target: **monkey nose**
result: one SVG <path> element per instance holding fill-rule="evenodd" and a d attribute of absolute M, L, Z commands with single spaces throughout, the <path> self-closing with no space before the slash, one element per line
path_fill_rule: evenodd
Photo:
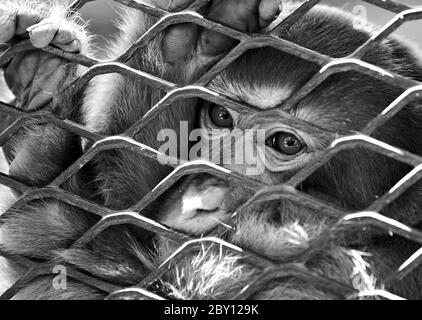
<path fill-rule="evenodd" d="M 196 186 L 189 186 L 182 198 L 181 202 L 177 206 L 165 220 L 163 223 L 177 230 L 191 234 L 198 235 L 206 233 L 210 231 L 219 225 L 225 225 L 230 215 L 224 207 L 224 200 L 229 189 L 219 186 L 214 186 L 201 190 Z"/>
<path fill-rule="evenodd" d="M 205 190 L 204 192 L 199 193 L 187 193 L 183 198 L 183 212 L 188 215 L 192 215 L 203 213 L 212 213 L 216 212 L 220 209 L 224 201 L 225 189 L 217 187 L 213 187 L 213 188 Z"/>

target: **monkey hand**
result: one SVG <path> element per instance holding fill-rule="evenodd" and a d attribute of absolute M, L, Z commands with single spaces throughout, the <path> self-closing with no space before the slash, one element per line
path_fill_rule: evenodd
<path fill-rule="evenodd" d="M 77 23 L 66 18 L 66 11 L 64 7 L 59 5 L 44 5 L 34 1 L 22 2 L 18 5 L 6 0 L 0 0 L 0 43 L 12 44 L 16 38 L 28 36 L 34 48 L 42 49 L 49 45 L 53 45 L 65 51 L 74 53 L 83 51 L 87 37 L 83 29 Z M 70 63 L 66 60 L 40 50 L 32 50 L 17 55 L 10 61 L 4 71 L 5 80 L 16 97 L 17 106 L 26 110 L 32 110 L 41 106 L 51 100 L 55 93 L 74 77 L 76 70 L 76 65 Z"/>
<path fill-rule="evenodd" d="M 189 59 L 197 60 L 198 63 L 205 64 L 228 50 L 235 44 L 235 40 L 207 29 L 201 28 L 195 25 L 187 23 L 174 26 L 168 29 L 164 36 L 162 49 L 165 62 L 175 63 Z M 208 19 L 222 24 L 242 32 L 256 33 L 265 28 L 278 16 L 282 9 L 282 0 L 212 0 L 203 8 L 199 12 Z M 176 11 L 184 9 L 194 2 L 194 0 L 176 0 L 172 1 L 162 0 L 149 0 L 156 6 L 169 11 Z"/>

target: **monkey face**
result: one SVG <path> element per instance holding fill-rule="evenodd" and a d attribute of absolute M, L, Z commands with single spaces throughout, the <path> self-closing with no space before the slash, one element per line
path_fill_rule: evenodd
<path fill-rule="evenodd" d="M 201 126 L 204 138 L 218 143 L 211 143 L 210 149 L 209 160 L 247 176 L 255 177 L 267 184 L 280 183 L 283 178 L 296 171 L 310 160 L 317 151 L 322 149 L 323 142 L 304 131 L 300 130 L 282 120 L 285 113 L 280 109 L 270 110 L 264 109 L 258 113 L 240 114 L 215 104 L 204 104 L 201 113 Z"/>
<path fill-rule="evenodd" d="M 313 103 L 294 110 L 283 109 L 283 103 L 293 94 L 295 89 L 308 79 L 315 66 L 288 55 L 266 49 L 252 52 L 241 58 L 213 81 L 210 86 L 213 90 L 259 108 L 256 112 L 239 113 L 219 105 L 200 100 L 199 124 L 200 123 L 199 135 L 205 147 L 198 151 L 193 145 L 190 155 L 190 160 L 204 159 L 228 169 L 269 185 L 281 184 L 311 161 L 317 154 L 325 149 L 330 142 L 297 127 L 291 119 L 295 117 L 311 120 L 319 117 L 324 122 L 324 114 L 318 115 L 319 110 L 309 110 Z M 186 179 L 178 189 L 180 197 L 176 199 L 176 205 L 171 206 L 163 220 L 164 224 L 189 233 L 202 234 L 227 221 L 238 208 L 254 194 L 240 186 L 234 186 L 209 175 L 200 175 Z M 276 62 L 276 67 L 267 61 Z M 292 64 L 296 64 L 297 68 L 292 69 Z"/>
<path fill-rule="evenodd" d="M 241 58 L 209 85 L 213 90 L 258 107 L 257 112 L 238 113 L 228 108 L 206 102 L 201 102 L 200 121 L 201 135 L 211 141 L 209 151 L 198 156 L 269 185 L 279 185 L 286 181 L 320 154 L 333 142 L 336 135 L 360 129 L 394 100 L 397 91 L 369 78 L 352 73 L 330 78 L 297 105 L 287 108 L 285 103 L 312 75 L 316 69 L 314 65 L 291 56 L 265 49 L 250 52 Z M 195 235 L 207 234 L 218 226 L 225 232 L 219 236 L 245 249 L 260 253 L 275 260 L 287 261 L 294 260 L 337 221 L 292 201 L 282 198 L 263 204 L 243 206 L 255 193 L 239 185 L 233 185 L 206 174 L 188 177 L 178 190 L 179 196 L 161 222 L 171 227 Z M 322 200 L 351 211 L 364 208 L 385 192 L 405 174 L 405 168 L 380 156 L 358 148 L 341 154 L 319 170 L 300 186 L 301 190 Z M 221 255 L 211 250 L 191 258 L 197 269 L 189 271 L 190 265 L 186 263 L 185 281 L 192 283 L 193 288 L 204 286 L 205 279 L 216 282 L 212 294 L 221 293 L 220 298 L 228 297 L 248 284 L 260 271 L 256 268 L 230 255 Z M 335 246 L 316 248 L 303 264 L 308 268 L 321 274 L 327 274 L 344 283 L 354 284 L 353 274 L 358 260 L 365 258 L 358 251 L 350 249 L 349 238 L 340 236 Z M 256 298 L 287 299 L 288 295 L 299 296 L 305 292 L 311 297 L 329 298 L 331 296 L 295 279 L 271 284 L 256 295 Z M 388 140 L 393 136 L 403 136 L 407 134 L 398 126 L 393 126 L 388 133 L 382 130 L 375 135 L 382 140 L 397 145 L 401 142 Z M 307 128 L 295 125 L 293 118 L 300 119 L 332 133 L 331 137 L 316 134 Z M 182 295 L 195 298 L 202 298 L 208 294 L 192 290 Z M 160 253 L 165 259 L 174 250 L 163 244 Z M 373 279 L 369 266 L 356 276 Z M 219 269 L 228 270 L 228 275 L 206 271 Z M 360 237 L 355 241 L 363 243 Z"/>

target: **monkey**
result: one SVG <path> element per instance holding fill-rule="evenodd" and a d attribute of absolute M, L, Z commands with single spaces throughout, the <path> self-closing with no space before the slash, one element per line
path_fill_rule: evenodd
<path fill-rule="evenodd" d="M 331 142 L 303 131 L 280 120 L 282 111 L 332 132 L 358 131 L 400 95 L 400 89 L 354 71 L 333 75 L 291 109 L 283 110 L 283 103 L 320 70 L 318 66 L 293 55 L 269 48 L 258 48 L 246 52 L 207 85 L 212 90 L 258 107 L 261 111 L 243 114 L 196 98 L 178 102 L 149 127 L 133 138 L 137 141 L 158 149 L 157 133 L 163 128 L 179 129 L 181 121 L 189 123 L 189 131 L 199 127 L 204 138 L 214 130 L 265 130 L 265 144 L 256 146 L 265 170 L 253 178 L 268 185 L 281 185 L 326 149 Z M 291 261 L 336 222 L 317 211 L 286 199 L 251 205 L 237 212 L 255 194 L 251 190 L 207 174 L 197 174 L 182 180 L 151 208 L 142 213 L 175 230 L 200 237 L 222 224 L 227 230 L 221 237 L 230 243 L 277 261 Z M 0 229 L 0 243 L 4 252 L 75 266 L 100 279 L 125 287 L 135 286 L 172 255 L 178 247 L 167 240 L 128 226 L 120 226 L 107 229 L 85 247 L 76 249 L 69 247 L 99 219 L 54 199 L 31 203 L 6 217 Z M 105 136 L 121 135 L 164 96 L 160 91 L 114 74 L 97 77 L 76 97 L 52 95 L 83 72 L 85 68 L 38 50 L 15 56 L 5 68 L 5 78 L 16 99 L 16 106 L 29 111 L 54 96 L 59 107 L 56 115 L 81 123 L 91 130 Z M 313 272 L 350 285 L 361 291 L 382 288 L 382 280 L 417 250 L 417 245 L 401 237 L 375 232 L 368 235 L 354 232 L 339 236 L 333 244 L 316 248 L 304 259 L 292 262 Z M 324 165 L 299 186 L 301 191 L 351 212 L 363 211 L 378 197 L 384 194 L 411 170 L 408 166 L 361 148 L 343 152 Z M 66 190 L 116 211 L 125 210 L 151 191 L 171 170 L 130 152 L 121 150 L 103 153 L 61 187 Z M 167 29 L 160 38 L 138 52 L 129 62 L 129 66 L 182 85 L 189 84 L 236 44 L 234 40 L 191 24 L 181 24 Z M 265 271 L 233 253 L 206 248 L 199 253 L 190 254 L 160 280 L 160 292 L 172 299 L 232 299 Z M 5 149 L 10 176 L 32 187 L 40 187 L 50 182 L 92 146 L 79 137 L 47 124 L 34 121 L 17 133 Z M 89 35 L 77 16 L 68 14 L 61 0 L 46 4 L 29 1 L 1 1 L 1 42 L 24 35 L 26 30 L 34 47 L 39 49 L 52 44 L 66 51 L 92 54 Z M 333 58 L 346 57 L 372 37 L 367 28 L 357 29 L 352 16 L 338 9 L 318 4 L 279 37 Z M 199 12 L 207 18 L 244 32 L 257 33 L 266 28 L 281 12 L 291 10 L 289 2 L 272 0 L 222 1 L 212 0 Z M 391 36 L 372 47 L 363 57 L 364 61 L 418 81 L 422 80 L 422 65 L 417 51 L 399 37 Z M 410 104 L 384 126 L 376 130 L 372 137 L 420 156 L 421 110 L 417 104 Z M 52 288 L 52 276 L 43 276 L 29 282 L 13 299 L 105 299 L 107 293 L 69 279 L 66 291 Z M 283 276 L 260 288 L 250 299 L 337 299 L 334 293 L 292 276 Z M 156 20 L 136 10 L 122 9 L 121 32 L 111 49 L 108 58 L 116 56 L 145 33 Z M 418 183 L 381 213 L 416 228 L 420 225 Z M 387 290 L 405 298 L 420 299 L 420 269 Z M 0 263 L 2 288 L 6 289 L 25 272 L 12 262 L 4 259 Z M 148 0 L 149 4 L 171 11 L 183 9 L 192 4 L 191 0 L 168 1 Z M 249 164 L 223 165 L 228 170 L 246 174 Z M 200 155 L 218 163 L 212 154 Z M 4 198 L 2 202 L 5 207 L 13 200 Z M 13 197 L 21 196 L 17 190 L 12 190 Z"/>

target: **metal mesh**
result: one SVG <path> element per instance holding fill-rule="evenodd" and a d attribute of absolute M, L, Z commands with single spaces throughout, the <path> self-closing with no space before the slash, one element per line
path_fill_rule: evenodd
<path fill-rule="evenodd" d="M 362 0 L 397 14 L 390 22 L 348 57 L 336 59 L 318 53 L 277 37 L 272 34 L 286 30 L 321 1 L 315 0 L 306 0 L 286 18 L 276 20 L 262 35 L 249 35 L 208 20 L 195 12 L 209 1 L 198 0 L 187 9 L 177 13 L 172 13 L 130 0 L 114 0 L 119 3 L 159 18 L 158 22 L 126 51 L 113 61 L 102 61 L 81 55 L 66 53 L 56 48 L 46 47 L 46 51 L 90 68 L 60 94 L 74 95 L 96 76 L 115 72 L 133 80 L 142 81 L 145 85 L 164 90 L 168 94 L 141 119 L 121 137 L 105 137 L 91 131 L 79 124 L 54 116 L 52 112 L 56 107 L 53 102 L 39 110 L 26 112 L 0 101 L 0 113 L 10 117 L 16 121 L 0 135 L 0 146 L 4 146 L 7 141 L 27 123 L 34 120 L 48 123 L 92 141 L 93 145 L 86 153 L 45 188 L 31 188 L 5 174 L 0 174 L 0 183 L 23 193 L 4 215 L 17 210 L 34 200 L 55 199 L 103 218 L 72 246 L 77 247 L 86 245 L 99 234 L 111 226 L 130 224 L 170 239 L 181 246 L 163 265 L 133 288 L 122 288 L 70 268 L 67 276 L 110 294 L 109 298 L 130 298 L 161 299 L 148 290 L 153 282 L 173 268 L 182 259 L 193 252 L 201 250 L 204 244 L 215 245 L 240 255 L 265 271 L 233 299 L 248 299 L 270 282 L 281 277 L 295 277 L 342 298 L 356 297 L 358 293 L 353 287 L 311 272 L 304 267 L 291 263 L 277 263 L 259 253 L 246 251 L 215 237 L 195 239 L 164 227 L 137 214 L 155 200 L 183 176 L 200 172 L 206 172 L 231 182 L 241 184 L 256 191 L 255 196 L 239 209 L 240 213 L 251 204 L 279 199 L 286 199 L 338 219 L 337 223 L 319 238 L 311 243 L 309 248 L 298 255 L 303 257 L 315 247 L 329 243 L 338 234 L 353 227 L 375 226 L 387 232 L 391 232 L 418 243 L 422 243 L 422 232 L 379 214 L 387 206 L 422 178 L 422 157 L 388 145 L 371 137 L 373 132 L 393 117 L 409 103 L 421 97 L 422 83 L 390 72 L 360 60 L 370 46 L 383 40 L 405 22 L 422 18 L 422 8 L 414 8 L 389 0 Z M 220 94 L 214 94 L 205 86 L 247 50 L 268 46 L 319 65 L 321 70 L 286 102 L 286 106 L 292 106 L 305 97 L 331 75 L 353 70 L 388 83 L 406 91 L 358 133 L 335 134 L 285 113 L 281 117 L 294 127 L 317 136 L 323 136 L 332 142 L 325 152 L 296 174 L 284 184 L 279 186 L 268 186 L 239 174 L 202 162 L 190 162 L 177 167 L 158 187 L 127 212 L 116 212 L 61 189 L 62 184 L 103 151 L 121 149 L 131 150 L 148 158 L 157 160 L 158 152 L 131 139 L 177 100 L 198 97 L 239 112 L 256 108 Z M 363 212 L 351 214 L 321 201 L 298 190 L 298 186 L 319 168 L 342 150 L 358 148 L 367 149 L 409 165 L 414 169 L 386 194 L 378 199 Z M 129 67 L 125 64 L 135 52 L 146 45 L 170 25 L 188 22 L 213 30 L 239 41 L 231 51 L 193 84 L 183 87 Z M 51 274 L 53 265 L 37 262 L 4 253 L 2 255 L 29 268 L 27 274 L 3 295 L 4 299 L 13 297 L 28 281 L 43 275 Z M 417 268 L 422 263 L 422 254 L 419 250 L 397 270 L 386 279 L 385 287 L 402 279 Z M 33 49 L 29 41 L 22 41 L 0 56 L 0 66 L 8 61 L 14 54 Z M 72 6 L 71 10 L 77 10 L 92 0 L 78 0 Z M 395 298 L 393 294 L 386 291 L 380 291 L 375 294 L 385 298 Z"/>

